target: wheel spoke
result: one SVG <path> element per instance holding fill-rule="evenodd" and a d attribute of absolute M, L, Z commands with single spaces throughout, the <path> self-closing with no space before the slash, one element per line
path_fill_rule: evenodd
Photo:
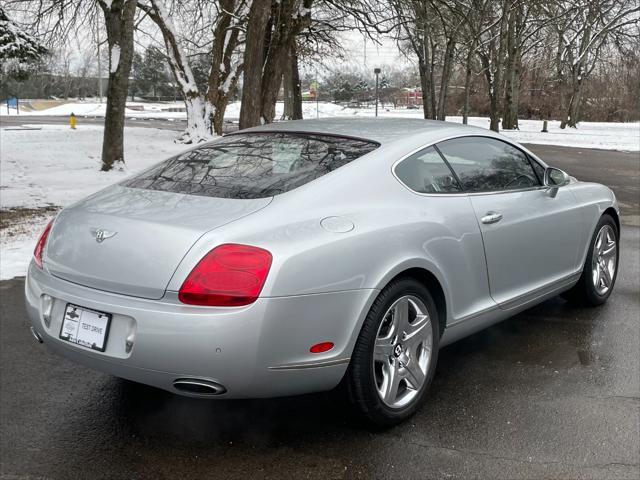
<path fill-rule="evenodd" d="M 409 324 L 404 336 L 403 342 L 409 346 L 415 346 L 430 335 L 431 331 L 431 323 L 428 315 L 418 315 L 413 324 Z"/>
<path fill-rule="evenodd" d="M 601 256 L 606 258 L 610 258 L 614 255 L 616 250 L 616 246 L 615 241 L 610 241 L 612 242 L 607 242 L 601 253 Z"/>
<path fill-rule="evenodd" d="M 616 248 L 615 244 L 609 246 L 604 250 L 603 251 L 601 255 L 606 258 L 610 258 L 615 252 Z"/>
<path fill-rule="evenodd" d="M 383 339 L 377 339 L 374 348 L 374 359 L 381 361 L 388 361 L 390 357 L 393 353 L 393 342 L 387 338 Z"/>
<path fill-rule="evenodd" d="M 602 229 L 598 234 L 596 241 L 594 250 L 599 254 L 601 254 L 603 249 L 604 241 L 604 232 Z"/>
<path fill-rule="evenodd" d="M 406 378 L 411 385 L 414 390 L 419 390 L 424 382 L 425 375 L 416 359 L 409 363 L 405 368 L 405 372 Z"/>
<path fill-rule="evenodd" d="M 384 379 L 382 387 L 382 395 L 385 402 L 392 405 L 396 399 L 401 378 L 398 371 L 398 364 L 397 361 L 387 364 L 383 367 Z"/>
<path fill-rule="evenodd" d="M 600 286 L 600 266 L 596 263 L 593 269 L 592 279 L 594 287 L 599 288 Z"/>
<path fill-rule="evenodd" d="M 612 281 L 609 270 L 606 266 L 600 266 L 600 270 L 602 273 L 602 280 L 604 285 L 602 286 L 607 287 L 607 288 L 611 286 L 612 282 Z"/>
<path fill-rule="evenodd" d="M 397 327 L 397 331 L 399 335 L 406 329 L 409 323 L 409 302 L 408 298 L 404 297 L 395 304 L 393 312 L 394 322 Z"/>

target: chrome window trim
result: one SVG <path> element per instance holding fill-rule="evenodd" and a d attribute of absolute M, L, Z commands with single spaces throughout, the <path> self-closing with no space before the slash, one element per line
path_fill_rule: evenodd
<path fill-rule="evenodd" d="M 509 145 L 530 156 L 532 161 L 536 161 L 541 164 L 543 168 L 547 168 L 547 165 L 531 152 L 509 140 L 501 138 L 496 136 L 479 133 L 470 133 L 466 134 L 459 134 L 441 138 L 441 139 L 425 144 L 411 151 L 403 156 L 392 164 L 391 169 L 392 174 L 399 183 L 405 188 L 416 195 L 431 197 L 454 196 L 452 197 L 491 195 L 513 193 L 548 189 L 543 185 L 513 190 L 507 190 L 480 192 L 439 193 L 423 193 L 415 191 L 408 186 L 400 179 L 396 173 L 396 167 L 402 162 L 417 153 L 430 147 L 437 147 L 437 144 L 449 140 L 468 137 L 478 137 L 501 141 Z"/>

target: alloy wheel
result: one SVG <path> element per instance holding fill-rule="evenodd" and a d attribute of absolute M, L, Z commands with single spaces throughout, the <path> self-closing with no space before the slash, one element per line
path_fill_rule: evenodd
<path fill-rule="evenodd" d="M 377 332 L 373 358 L 373 368 L 376 387 L 379 397 L 386 406 L 393 408 L 402 408 L 411 402 L 419 393 L 426 380 L 433 349 L 433 335 L 431 323 L 427 308 L 417 296 L 407 295 L 396 300 L 386 312 Z"/>
<path fill-rule="evenodd" d="M 592 279 L 594 287 L 599 296 L 603 296 L 609 291 L 612 286 L 617 266 L 617 253 L 616 236 L 613 228 L 609 225 L 603 225 L 597 235 L 593 249 L 592 260 Z"/>

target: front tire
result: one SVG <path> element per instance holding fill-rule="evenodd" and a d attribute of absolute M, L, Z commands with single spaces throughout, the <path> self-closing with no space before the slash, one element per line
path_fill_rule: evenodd
<path fill-rule="evenodd" d="M 565 298 L 576 303 L 597 306 L 606 302 L 614 287 L 618 272 L 619 250 L 619 234 L 616 222 L 610 215 L 606 214 L 600 218 L 590 243 L 582 274 L 577 284 L 564 294 Z"/>
<path fill-rule="evenodd" d="M 434 374 L 437 361 L 440 335 L 438 314 L 432 296 L 424 285 L 412 278 L 400 278 L 389 284 L 379 295 L 369 311 L 354 349 L 346 380 L 351 402 L 368 421 L 380 427 L 390 427 L 403 421 L 415 413 L 423 401 Z"/>

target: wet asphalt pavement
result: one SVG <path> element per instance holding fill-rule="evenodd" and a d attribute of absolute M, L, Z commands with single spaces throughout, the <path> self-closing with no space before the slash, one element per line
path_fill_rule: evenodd
<path fill-rule="evenodd" d="M 434 382 L 424 408 L 406 424 L 383 432 L 372 431 L 357 421 L 339 392 L 282 399 L 251 401 L 210 401 L 189 399 L 89 370 L 49 353 L 45 346 L 34 343 L 28 331 L 23 298 L 23 278 L 0 283 L 0 479 L 49 478 L 169 479 L 174 478 L 507 478 L 640 478 L 640 228 L 623 226 L 620 271 L 614 293 L 607 304 L 596 309 L 574 307 L 558 297 L 442 350 Z M 637 154 L 528 144 L 537 155 L 581 179 L 609 184 L 620 200 L 624 224 L 639 225 L 640 179 Z"/>
<path fill-rule="evenodd" d="M 640 478 L 640 229 L 626 226 L 622 237 L 620 271 L 615 291 L 607 304 L 599 308 L 577 308 L 557 298 L 442 350 L 435 379 L 424 408 L 406 424 L 383 432 L 371 431 L 354 419 L 339 392 L 291 398 L 255 401 L 212 401 L 188 399 L 89 370 L 49 353 L 46 347 L 35 343 L 28 332 L 22 297 L 23 279 L 0 282 L 1 350 L 0 383 L 1 451 L 0 478 L 110 478 L 446 478 Z"/>

